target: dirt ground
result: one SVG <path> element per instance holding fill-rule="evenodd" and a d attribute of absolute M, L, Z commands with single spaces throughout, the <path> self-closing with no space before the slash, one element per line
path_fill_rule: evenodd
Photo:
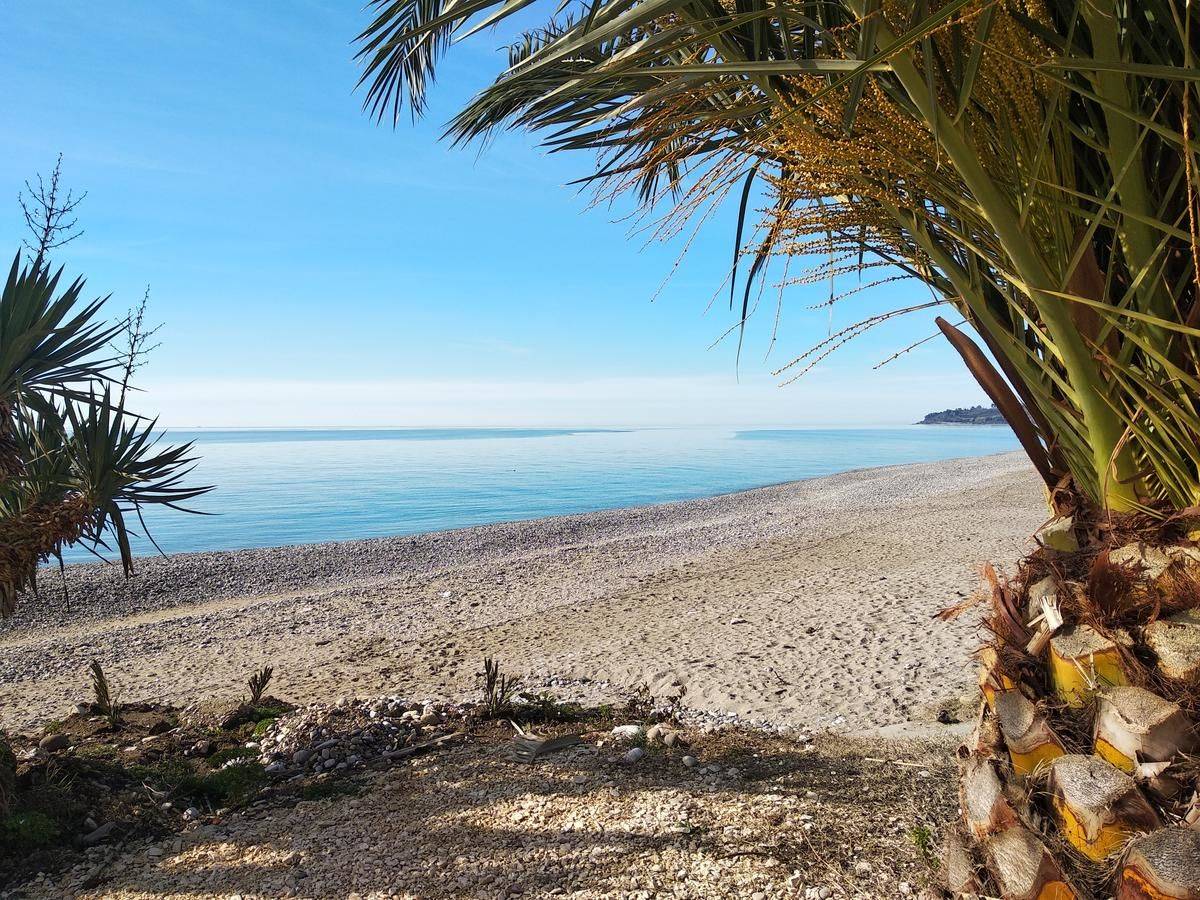
<path fill-rule="evenodd" d="M 685 735 L 690 746 L 652 746 L 636 764 L 624 761 L 629 748 L 605 731 L 585 732 L 585 743 L 526 764 L 511 758 L 508 724 L 492 723 L 444 750 L 388 768 L 322 779 L 324 799 L 278 799 L 187 824 L 171 834 L 96 849 L 66 872 L 32 881 L 11 896 L 114 898 L 325 898 L 569 896 L 582 897 L 877 898 L 916 895 L 930 881 L 939 825 L 954 815 L 951 741 L 883 744 L 826 737 L 810 743 L 733 729 Z"/>

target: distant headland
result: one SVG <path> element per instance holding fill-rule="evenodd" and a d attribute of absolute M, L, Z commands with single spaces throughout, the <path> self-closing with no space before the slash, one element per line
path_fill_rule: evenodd
<path fill-rule="evenodd" d="M 968 408 L 956 408 L 927 414 L 918 424 L 928 425 L 935 424 L 990 425 L 1005 425 L 1006 421 L 995 406 L 995 404 L 987 407 L 981 406 L 976 406 Z"/>

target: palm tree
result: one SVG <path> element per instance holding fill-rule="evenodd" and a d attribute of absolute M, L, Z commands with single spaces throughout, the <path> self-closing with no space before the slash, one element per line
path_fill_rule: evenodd
<path fill-rule="evenodd" d="M 748 260 L 738 325 L 750 314 L 751 287 L 775 257 L 826 256 L 815 268 L 823 275 L 871 269 L 879 281 L 912 276 L 932 288 L 932 302 L 870 317 L 823 341 L 779 371 L 792 377 L 854 337 L 898 315 L 944 304 L 958 321 L 937 324 L 1005 416 L 1045 484 L 1052 520 L 1013 578 L 990 582 L 980 726 L 963 749 L 963 822 L 948 836 L 945 869 L 953 889 L 1013 897 L 1200 896 L 1200 779 L 1188 761 L 1200 708 L 1200 594 L 1193 529 L 1200 515 L 1200 236 L 1196 150 L 1199 13 L 1193 4 L 1162 0 L 592 0 L 548 8 L 545 22 L 510 48 L 507 67 L 451 121 L 447 133 L 455 143 L 479 139 L 502 127 L 538 130 L 551 150 L 593 150 L 597 160 L 591 180 L 602 193 L 631 192 L 644 209 L 664 209 L 667 228 L 731 194 L 738 199 L 738 256 Z M 395 122 L 405 105 L 420 114 L 439 59 L 454 41 L 527 10 L 534 0 L 373 0 L 375 18 L 358 38 L 369 112 Z M 761 181 L 771 203 L 752 240 L 741 241 L 754 181 Z"/>

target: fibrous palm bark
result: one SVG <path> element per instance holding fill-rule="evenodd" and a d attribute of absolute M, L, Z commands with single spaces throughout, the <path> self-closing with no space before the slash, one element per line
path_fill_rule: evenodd
<path fill-rule="evenodd" d="M 1044 546 L 1023 561 L 1012 580 L 990 579 L 986 624 L 993 638 L 980 657 L 981 708 L 976 729 L 961 749 L 963 825 L 949 839 L 943 863 L 948 886 L 957 893 L 995 892 L 1006 897 L 1147 897 L 1200 898 L 1200 768 L 1192 762 L 1200 748 L 1196 727 L 1200 695 L 1195 675 L 1200 663 L 1200 553 L 1179 525 L 1125 518 L 1119 528 L 1106 521 L 1060 523 L 1054 534 L 1060 550 Z"/>

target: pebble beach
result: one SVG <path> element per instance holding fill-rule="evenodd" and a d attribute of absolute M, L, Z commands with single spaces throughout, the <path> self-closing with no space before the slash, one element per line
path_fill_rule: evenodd
<path fill-rule="evenodd" d="M 0 713 L 7 728 L 25 732 L 20 757 L 51 766 L 57 754 L 105 755 L 150 765 L 164 752 L 192 759 L 250 755 L 267 785 L 258 799 L 225 809 L 127 793 L 125 812 L 90 810 L 71 860 L 0 892 L 0 898 L 381 898 L 559 896 L 647 900 L 657 896 L 825 900 L 928 897 L 939 830 L 956 812 L 953 748 L 975 703 L 970 656 L 978 640 L 971 615 L 943 623 L 934 614 L 974 591 L 982 562 L 1016 560 L 1044 516 L 1039 485 L 1021 456 L 1007 455 L 865 470 L 700 500 L 388 539 L 146 559 L 132 581 L 99 564 L 68 566 L 66 600 L 57 573 L 45 573 L 40 594 L 0 630 Z M 567 737 L 562 748 L 530 760 L 517 751 L 528 737 L 506 716 L 480 721 L 478 672 L 486 655 L 520 678 L 528 710 L 561 710 L 568 718 L 547 728 Z M 212 710 L 243 710 L 246 677 L 272 665 L 271 693 L 299 706 L 229 747 L 231 725 L 213 726 Z M 127 706 L 119 740 L 83 703 L 89 661 L 98 659 Z M 51 724 L 72 710 L 62 734 Z M 130 822 L 131 808 L 152 821 Z"/>
<path fill-rule="evenodd" d="M 454 699 L 473 692 L 483 656 L 565 697 L 601 701 L 609 694 L 644 684 L 653 695 L 682 695 L 687 710 L 719 719 L 807 731 L 855 732 L 921 727 L 970 686 L 975 625 L 969 616 L 947 624 L 932 616 L 975 590 L 981 563 L 1017 559 L 1044 516 L 1039 486 L 1020 454 L 863 470 L 699 500 L 387 539 L 143 559 L 133 579 L 102 563 L 67 566 L 65 598 L 57 571 L 44 572 L 39 598 L 22 604 L 16 617 L 0 625 L 0 724 L 16 731 L 57 717 L 86 692 L 85 666 L 96 658 L 125 696 L 184 705 L 199 698 L 237 697 L 250 671 L 272 664 L 277 692 L 296 702 L 385 694 Z"/>

